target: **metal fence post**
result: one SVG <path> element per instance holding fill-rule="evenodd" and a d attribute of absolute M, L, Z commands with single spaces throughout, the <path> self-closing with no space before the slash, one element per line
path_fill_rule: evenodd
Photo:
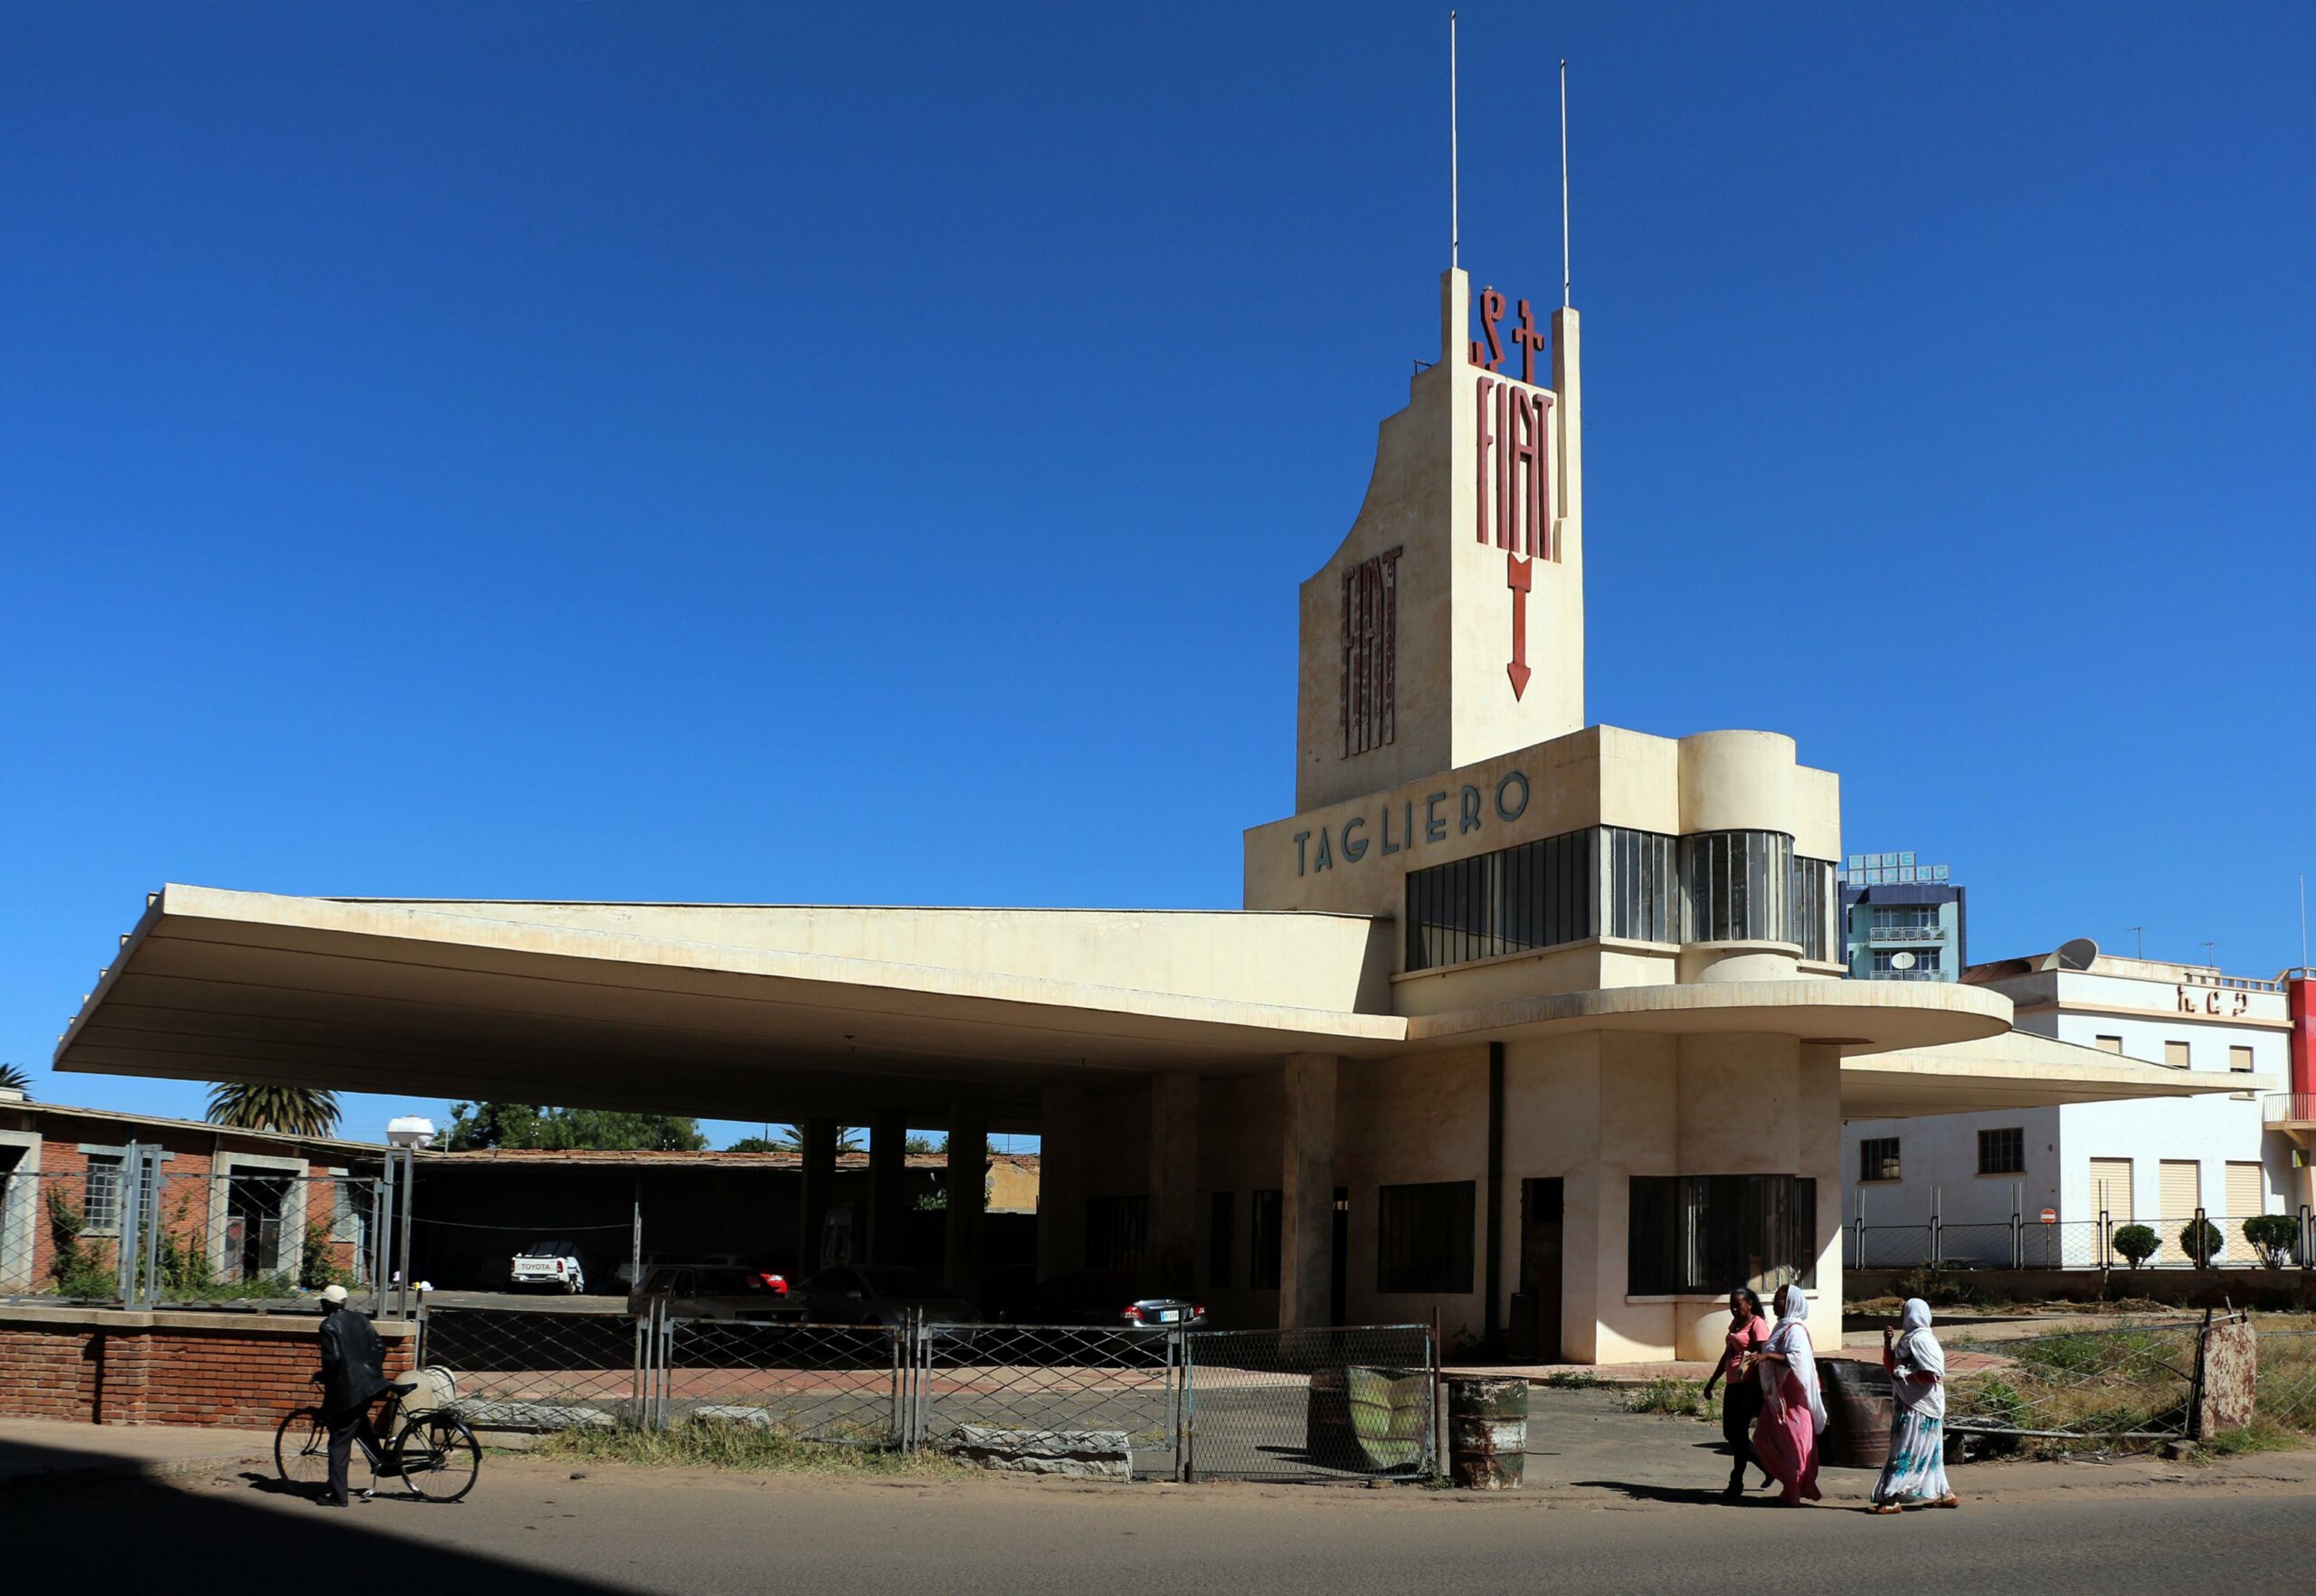
<path fill-rule="evenodd" d="M 154 1307 L 159 1304 L 163 1284 L 160 1278 L 161 1248 L 166 1226 L 165 1174 L 162 1166 L 162 1150 L 156 1146 L 146 1151 L 151 1172 L 151 1216 L 144 1232 L 143 1246 L 145 1287 L 142 1297 L 144 1306 Z"/>
<path fill-rule="evenodd" d="M 2015 1270 L 2023 1268 L 2023 1183 L 2014 1183 L 2013 1194 L 2013 1211 L 2010 1221 L 2011 1240 L 2011 1268 Z"/>
<path fill-rule="evenodd" d="M 2199 1268 L 2209 1267 L 2213 1254 L 2206 1250 L 2207 1243 L 2207 1230 L 2208 1223 L 2204 1207 L 2199 1203 L 2196 1206 L 2189 1233 L 2195 1244 L 2189 1250 L 2191 1266 Z M 2201 1354 L 2199 1346 L 2199 1367 Z"/>
<path fill-rule="evenodd" d="M 1183 1412 L 1179 1432 L 1182 1458 L 1180 1476 L 1184 1483 L 1196 1483 L 1196 1425 L 1195 1335 L 1188 1330 L 1182 1332 L 1182 1373 Z"/>
<path fill-rule="evenodd" d="M 2111 1270 L 2112 1259 L 2112 1241 L 2111 1214 L 2102 1205 L 2098 1216 L 2099 1260 L 2098 1266 L 2103 1277 Z"/>
<path fill-rule="evenodd" d="M 141 1253 L 142 1188 L 142 1150 L 133 1139 L 126 1144 L 120 1165 L 119 1187 L 116 1193 L 114 1207 L 117 1297 L 123 1306 L 133 1306 L 138 1288 L 137 1265 Z"/>
<path fill-rule="evenodd" d="M 2303 1202 L 2299 1207 L 2299 1249 L 2302 1268 L 2316 1268 L 2316 1250 L 2311 1250 L 2310 1231 L 2311 1211 L 2310 1206 Z"/>

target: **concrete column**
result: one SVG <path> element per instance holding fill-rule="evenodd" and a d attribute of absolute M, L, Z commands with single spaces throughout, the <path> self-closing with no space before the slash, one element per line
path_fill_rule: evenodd
<path fill-rule="evenodd" d="M 986 1195 L 987 1143 L 987 1110 L 982 1104 L 958 1104 L 953 1108 L 947 1145 L 945 1276 L 951 1287 L 968 1300 L 978 1304 L 983 1285 L 983 1221 Z"/>
<path fill-rule="evenodd" d="M 1167 1289 L 1187 1294 L 1192 1289 L 1201 1078 L 1189 1072 L 1165 1072 L 1152 1078 L 1150 1099 L 1152 1116 L 1149 1145 L 1150 1257 Z"/>
<path fill-rule="evenodd" d="M 1333 1054 L 1292 1054 L 1285 1059 L 1285 1088 L 1280 1320 L 1282 1329 L 1326 1325 L 1330 1311 L 1334 1147 L 1339 1059 Z"/>
<path fill-rule="evenodd" d="M 1081 1087 L 1047 1088 L 1042 1095 L 1040 1124 L 1040 1164 L 1038 1204 L 1039 1277 L 1041 1280 L 1085 1268 L 1085 1228 L 1086 1206 L 1084 1151 L 1086 1096 Z"/>
<path fill-rule="evenodd" d="M 885 1112 L 875 1116 L 870 1127 L 870 1195 L 868 1215 L 868 1259 L 875 1264 L 901 1265 L 907 1262 L 906 1172 L 906 1118 L 899 1113 Z"/>
<path fill-rule="evenodd" d="M 797 1269 L 800 1276 L 808 1277 L 821 1266 L 821 1251 L 831 1192 L 838 1127 L 832 1119 L 812 1119 L 799 1123 L 802 1159 L 800 1192 Z"/>

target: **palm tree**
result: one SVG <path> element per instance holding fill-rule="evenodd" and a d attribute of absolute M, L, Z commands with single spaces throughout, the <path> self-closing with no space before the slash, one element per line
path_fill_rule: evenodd
<path fill-rule="evenodd" d="M 26 1097 L 30 1098 L 30 1077 L 20 1066 L 0 1062 L 0 1089 L 11 1090 L 24 1094 Z"/>
<path fill-rule="evenodd" d="M 226 1082 L 211 1087 L 205 1117 L 211 1122 L 237 1128 L 271 1131 L 304 1136 L 326 1136 L 335 1132 L 341 1116 L 336 1092 L 319 1089 Z"/>

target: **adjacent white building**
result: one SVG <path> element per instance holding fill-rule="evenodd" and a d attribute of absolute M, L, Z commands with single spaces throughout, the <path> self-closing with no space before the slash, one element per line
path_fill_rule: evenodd
<path fill-rule="evenodd" d="M 2108 955 L 2085 939 L 2047 955 L 1969 966 L 1961 979 L 2009 998 L 2018 1030 L 2183 1072 L 2240 1078 L 2242 1088 L 2222 1094 L 2074 1104 L 1908 1119 L 1853 1119 L 1844 1128 L 1856 1258 L 1869 1265 L 1920 1262 L 1931 1221 L 1940 1221 L 1938 1256 L 1996 1265 L 2013 1261 L 2012 1216 L 2021 1218 L 2017 1254 L 2025 1264 L 2097 1264 L 2112 1229 L 2135 1222 L 2152 1226 L 2163 1241 L 2154 1263 L 2187 1262 L 2178 1235 L 2200 1210 L 2227 1238 L 2218 1262 L 2254 1262 L 2239 1224 L 2247 1215 L 2297 1211 L 2308 1199 L 2302 1157 L 2271 1097 L 2292 1075 L 2290 977 L 2232 977 L 2209 965 Z"/>

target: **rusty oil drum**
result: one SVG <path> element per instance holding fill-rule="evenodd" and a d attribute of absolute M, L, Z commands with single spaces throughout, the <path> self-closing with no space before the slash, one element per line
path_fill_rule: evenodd
<path fill-rule="evenodd" d="M 1821 1396 L 1827 1411 L 1827 1427 L 1820 1439 L 1821 1461 L 1827 1467 L 1880 1469 L 1889 1458 L 1894 1403 L 1891 1374 L 1879 1364 L 1856 1360 L 1829 1358 L 1818 1361 Z"/>
<path fill-rule="evenodd" d="M 1475 1489 L 1510 1489 L 1523 1485 L 1530 1389 L 1524 1379 L 1452 1376 L 1446 1380 L 1449 1472 L 1456 1487 Z"/>

